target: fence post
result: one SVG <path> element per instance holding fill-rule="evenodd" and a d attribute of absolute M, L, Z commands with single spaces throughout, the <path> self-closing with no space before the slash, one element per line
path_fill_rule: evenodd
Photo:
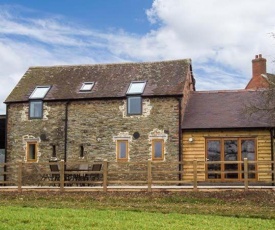
<path fill-rule="evenodd" d="M 23 164 L 21 160 L 19 163 L 18 161 L 18 192 L 22 193 L 20 192 L 22 192 L 22 172 Z"/>
<path fill-rule="evenodd" d="M 197 191 L 197 160 L 194 160 L 193 163 L 193 190 L 196 191 Z"/>
<path fill-rule="evenodd" d="M 108 175 L 108 163 L 107 159 L 104 159 L 103 164 L 103 192 L 107 192 L 108 178 L 107 179 Z"/>
<path fill-rule="evenodd" d="M 245 191 L 249 190 L 248 189 L 248 159 L 246 158 L 244 158 L 244 181 Z"/>
<path fill-rule="evenodd" d="M 151 159 L 148 159 L 148 163 L 147 166 L 148 164 L 147 172 L 147 176 L 148 188 L 148 192 L 152 192 L 152 163 Z"/>
<path fill-rule="evenodd" d="M 64 173 L 64 167 L 65 169 L 64 164 L 64 160 L 62 160 L 59 162 L 60 172 L 60 192 L 64 192 L 64 177 L 65 179 L 64 175 L 65 171 Z"/>

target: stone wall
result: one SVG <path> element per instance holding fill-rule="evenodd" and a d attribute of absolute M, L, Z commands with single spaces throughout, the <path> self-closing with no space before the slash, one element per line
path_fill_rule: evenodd
<path fill-rule="evenodd" d="M 64 138 L 65 104 L 56 102 L 47 103 L 45 102 L 43 107 L 44 111 L 43 112 L 44 116 L 43 119 L 28 119 L 28 111 L 29 103 L 11 104 L 8 106 L 7 143 L 6 151 L 7 157 L 7 163 L 15 163 L 21 161 L 26 163 L 26 140 L 36 140 L 38 143 L 38 155 L 37 162 L 48 162 L 52 155 L 53 147 L 51 146 L 56 145 L 56 152 L 59 160 L 64 158 Z M 16 172 L 13 165 L 7 168 L 9 171 Z M 18 177 L 15 173 L 14 178 Z"/>
<path fill-rule="evenodd" d="M 3 181 L 4 180 L 4 176 L 1 174 L 4 172 L 4 168 L 2 164 L 1 166 L 1 164 L 5 163 L 5 149 L 0 149 L 0 181 Z"/>
<path fill-rule="evenodd" d="M 126 138 L 129 142 L 129 162 L 145 162 L 152 157 L 151 152 L 152 151 L 151 140 L 155 138 L 164 138 L 165 148 L 164 162 L 178 161 L 179 149 L 179 103 L 177 98 L 143 98 L 143 115 L 127 116 L 126 111 L 126 100 L 105 100 L 71 101 L 68 105 L 68 120 L 67 163 L 75 163 L 101 161 L 105 159 L 112 162 L 116 162 L 116 140 Z M 44 114 L 43 119 L 28 120 L 28 103 L 11 104 L 8 109 L 8 133 L 7 162 L 11 162 L 26 161 L 26 140 L 33 139 L 38 140 L 38 158 L 37 162 L 48 162 L 52 155 L 53 149 L 52 145 L 56 145 L 56 153 L 59 160 L 65 158 L 65 112 L 66 106 L 65 102 L 46 102 L 44 105 Z M 109 170 L 128 170 L 127 168 L 135 166 L 125 166 L 114 164 Z M 136 179 L 141 179 L 141 176 L 137 174 L 130 177 Z M 83 156 L 80 155 L 81 146 L 83 146 L 84 152 Z M 139 133 L 139 138 L 134 138 L 133 133 Z M 177 165 L 172 168 L 162 170 L 177 170 Z M 139 166 L 136 169 L 146 168 L 143 166 Z M 176 175 L 172 178 L 177 179 Z"/>

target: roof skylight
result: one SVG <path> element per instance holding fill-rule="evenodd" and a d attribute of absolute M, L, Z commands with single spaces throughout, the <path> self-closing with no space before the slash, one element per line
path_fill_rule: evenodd
<path fill-rule="evenodd" d="M 91 91 L 94 85 L 94 82 L 84 82 L 81 88 L 80 87 L 80 91 Z"/>
<path fill-rule="evenodd" d="M 142 94 L 144 90 L 146 83 L 145 81 L 135 81 L 131 82 L 131 83 L 128 89 L 127 94 Z"/>
<path fill-rule="evenodd" d="M 48 92 L 50 88 L 50 86 L 37 86 L 30 96 L 29 98 L 32 99 L 43 99 L 46 95 Z"/>

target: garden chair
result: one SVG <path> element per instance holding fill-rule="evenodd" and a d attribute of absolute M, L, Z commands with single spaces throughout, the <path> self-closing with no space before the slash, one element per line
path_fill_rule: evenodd
<path fill-rule="evenodd" d="M 98 163 L 94 163 L 96 164 L 93 164 L 91 171 L 93 172 L 97 172 L 101 171 L 102 167 L 102 164 Z M 102 175 L 101 173 L 96 173 L 98 174 L 90 174 L 90 175 L 89 179 L 92 180 L 99 180 Z"/>
<path fill-rule="evenodd" d="M 88 181 L 89 179 L 89 174 L 84 173 L 86 172 L 80 172 L 82 171 L 88 171 L 89 167 L 88 163 L 83 163 L 79 165 L 79 169 L 80 173 L 77 176 L 76 174 L 77 178 L 76 180 L 79 181 Z M 82 183 L 81 186 L 85 186 L 86 185 Z"/>
<path fill-rule="evenodd" d="M 37 176 L 38 180 L 38 186 L 42 186 L 43 184 L 43 182 L 51 180 L 51 175 L 47 172 L 43 171 L 43 169 L 42 169 L 36 164 L 34 164 L 35 172 Z"/>
<path fill-rule="evenodd" d="M 57 161 L 49 161 L 50 165 L 50 169 L 51 171 L 50 178 L 48 178 L 52 181 L 60 181 L 60 172 L 59 168 L 58 163 Z M 52 163 L 56 163 L 57 164 L 52 164 Z"/>

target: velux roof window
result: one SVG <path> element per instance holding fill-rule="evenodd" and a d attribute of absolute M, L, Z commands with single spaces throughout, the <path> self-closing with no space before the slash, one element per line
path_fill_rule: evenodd
<path fill-rule="evenodd" d="M 145 81 L 135 81 L 131 82 L 131 83 L 128 89 L 127 94 L 142 94 L 144 90 L 146 83 Z"/>
<path fill-rule="evenodd" d="M 30 99 L 29 104 L 29 118 L 32 119 L 39 119 L 43 118 L 43 101 L 42 101 L 48 92 L 50 88 L 50 86 L 37 86 L 32 93 L 29 98 Z"/>
<path fill-rule="evenodd" d="M 50 86 L 37 86 L 30 96 L 29 99 L 43 99 L 46 95 L 48 92 L 50 88 Z"/>
<path fill-rule="evenodd" d="M 127 98 L 127 114 L 130 115 L 138 115 L 142 114 L 142 101 L 141 94 L 143 93 L 146 83 L 145 81 L 132 81 L 130 85 L 126 94 L 128 95 Z"/>
<path fill-rule="evenodd" d="M 94 85 L 94 82 L 84 82 L 82 85 L 81 89 L 80 87 L 80 92 L 87 92 L 91 91 Z"/>

